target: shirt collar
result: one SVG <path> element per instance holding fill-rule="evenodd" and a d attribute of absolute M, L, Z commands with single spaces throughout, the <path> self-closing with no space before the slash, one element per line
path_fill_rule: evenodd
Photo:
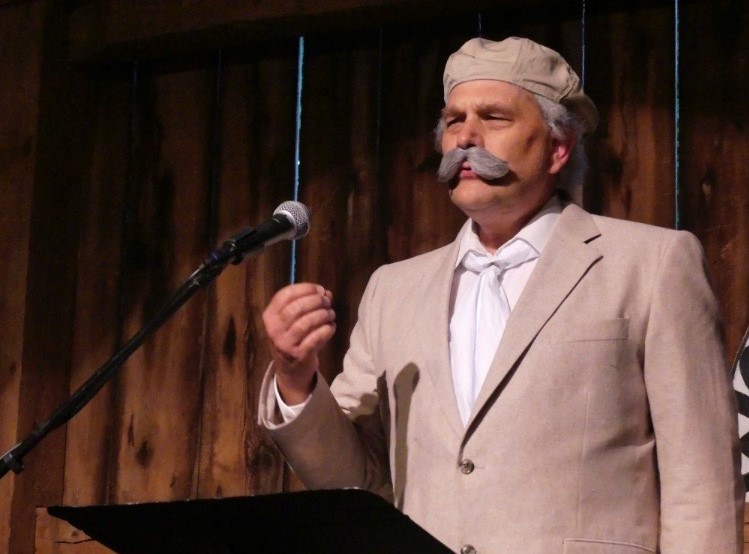
<path fill-rule="evenodd" d="M 514 240 L 521 239 L 530 244 L 540 255 L 549 239 L 555 224 L 562 210 L 562 204 L 556 193 L 518 233 L 497 251 Z M 470 251 L 489 255 L 485 247 L 481 244 L 473 221 L 469 219 L 465 224 L 466 228 L 462 235 L 455 266 L 458 267 L 466 254 Z"/>

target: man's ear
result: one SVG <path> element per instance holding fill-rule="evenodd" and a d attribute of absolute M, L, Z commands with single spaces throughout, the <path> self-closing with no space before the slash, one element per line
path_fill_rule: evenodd
<path fill-rule="evenodd" d="M 577 135 L 573 132 L 568 132 L 562 140 L 551 137 L 551 156 L 550 161 L 549 174 L 558 174 L 564 167 L 567 163 L 569 159 L 577 141 Z"/>

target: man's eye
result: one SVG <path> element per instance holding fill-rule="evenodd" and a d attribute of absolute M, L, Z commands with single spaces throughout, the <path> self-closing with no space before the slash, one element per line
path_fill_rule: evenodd
<path fill-rule="evenodd" d="M 485 117 L 489 120 L 504 121 L 508 120 L 508 118 L 507 117 L 500 114 L 489 114 L 489 115 Z"/>

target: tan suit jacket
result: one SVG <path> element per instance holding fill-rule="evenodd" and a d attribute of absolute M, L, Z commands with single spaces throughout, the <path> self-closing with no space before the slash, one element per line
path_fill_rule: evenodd
<path fill-rule="evenodd" d="M 455 398 L 448 353 L 448 304 L 459 239 L 444 248 L 376 270 L 365 291 L 343 370 L 329 389 L 321 377 L 302 415 L 288 424 L 279 424 L 270 370 L 261 391 L 260 417 L 302 481 L 311 488 L 362 487 L 379 492 L 453 550 L 470 544 L 480 553 L 741 553 L 744 493 L 740 477 L 735 402 L 721 346 L 716 301 L 705 276 L 702 248 L 691 234 L 590 215 L 573 205 L 566 206 L 510 318 L 468 426 L 462 426 Z"/>

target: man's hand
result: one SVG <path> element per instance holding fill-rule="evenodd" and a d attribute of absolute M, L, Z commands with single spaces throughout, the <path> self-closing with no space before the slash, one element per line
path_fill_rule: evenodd
<path fill-rule="evenodd" d="M 314 386 L 314 378 L 319 364 L 318 353 L 331 338 L 335 331 L 335 312 L 331 309 L 332 301 L 332 293 L 319 285 L 308 283 L 301 283 L 285 287 L 276 293 L 263 313 L 263 320 L 267 334 L 270 339 L 277 385 L 284 402 L 290 405 L 302 403 L 309 396 Z"/>

